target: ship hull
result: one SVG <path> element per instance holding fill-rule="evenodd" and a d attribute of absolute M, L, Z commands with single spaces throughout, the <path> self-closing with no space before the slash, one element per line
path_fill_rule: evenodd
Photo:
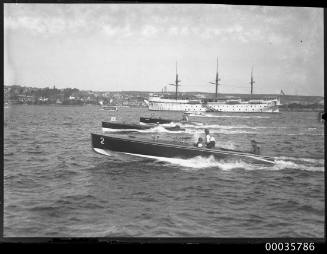
<path fill-rule="evenodd" d="M 208 103 L 207 106 L 208 110 L 212 112 L 226 112 L 233 113 L 231 112 L 240 113 L 252 113 L 250 112 L 257 113 L 262 113 L 260 112 L 269 113 L 277 113 L 279 112 L 279 108 L 275 105 L 271 105 L 271 103 L 263 104 L 248 104 L 244 103 L 236 104 L 226 104 L 220 103 L 222 104 L 214 103 Z"/>
<path fill-rule="evenodd" d="M 212 156 L 217 159 L 222 160 L 242 160 L 249 163 L 258 164 L 273 165 L 274 161 L 272 158 L 260 156 L 249 153 L 239 152 L 230 150 L 216 149 L 199 148 L 183 145 L 179 145 L 163 143 L 156 141 L 152 142 L 138 139 L 117 137 L 94 134 L 91 134 L 92 147 L 94 151 L 100 153 L 99 151 L 113 151 L 127 153 L 129 154 L 170 158 L 178 158 L 187 159 L 197 157 L 197 156 L 208 157 Z"/>
<path fill-rule="evenodd" d="M 150 100 L 149 105 L 149 110 L 154 111 L 177 111 L 186 112 L 184 111 L 191 112 L 204 112 L 208 111 L 206 107 L 201 104 L 178 103 L 170 102 L 172 103 L 162 102 L 151 102 Z"/>
<path fill-rule="evenodd" d="M 149 100 L 149 110 L 154 111 L 171 111 L 194 112 L 217 112 L 240 113 L 262 113 L 260 112 L 267 113 L 279 113 L 278 101 L 273 100 L 269 101 L 265 101 L 262 103 L 254 103 L 242 102 L 234 104 L 231 104 L 223 102 L 218 102 L 198 103 L 196 104 L 192 103 L 188 103 L 188 101 L 184 101 L 180 100 L 175 102 L 170 100 L 169 102 L 162 100 L 158 99 L 154 101 Z"/>

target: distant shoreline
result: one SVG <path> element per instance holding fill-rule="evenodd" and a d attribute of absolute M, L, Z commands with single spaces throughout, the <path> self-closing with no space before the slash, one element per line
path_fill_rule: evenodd
<path fill-rule="evenodd" d="M 101 110 L 101 106 L 96 104 L 50 104 L 34 104 L 14 103 L 8 103 L 4 105 L 7 107 L 12 105 L 17 106 L 47 106 L 66 107 L 77 107 L 92 106 L 99 107 Z M 282 106 L 278 109 L 280 109 L 280 112 L 323 112 L 325 108 L 321 107 L 320 107 L 306 108 L 302 107 L 306 105 L 301 105 L 298 107 L 291 107 L 293 108 L 285 107 Z M 147 108 L 147 105 L 146 107 L 144 106 L 128 106 L 128 108 Z M 111 106 L 120 108 L 124 108 L 127 106 L 113 105 L 109 105 Z"/>
<path fill-rule="evenodd" d="M 281 109 L 278 111 L 283 112 L 321 112 L 325 110 L 323 109 Z"/>

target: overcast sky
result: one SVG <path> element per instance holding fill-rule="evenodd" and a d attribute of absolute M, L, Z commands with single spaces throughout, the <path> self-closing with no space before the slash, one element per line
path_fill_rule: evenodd
<path fill-rule="evenodd" d="M 168 84 L 174 82 L 176 60 L 181 81 L 181 91 L 215 92 L 214 85 L 207 83 L 215 80 L 217 56 L 219 58 L 219 71 L 222 85 L 218 90 L 223 93 L 249 93 L 251 69 L 254 65 L 255 93 L 279 93 L 281 89 L 287 94 L 310 95 L 323 95 L 323 69 L 323 8 L 242 6 L 201 4 L 4 4 L 4 77 L 5 85 L 21 85 L 37 87 L 55 86 L 59 88 L 69 87 L 84 90 L 123 91 L 129 90 L 152 91 L 159 91 Z M 174 91 L 174 87 L 168 86 L 168 91 Z"/>

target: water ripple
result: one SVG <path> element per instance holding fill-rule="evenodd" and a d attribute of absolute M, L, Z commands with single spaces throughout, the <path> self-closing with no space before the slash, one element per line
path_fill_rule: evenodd
<path fill-rule="evenodd" d="M 4 236 L 74 236 L 193 237 L 322 237 L 324 233 L 324 154 L 323 125 L 314 122 L 317 116 L 309 112 L 302 113 L 286 112 L 278 115 L 218 115 L 214 117 L 197 117 L 201 125 L 185 125 L 186 133 L 172 133 L 160 128 L 153 130 L 163 139 L 171 139 L 182 134 L 191 143 L 209 126 L 221 147 L 245 150 L 250 149 L 248 141 L 254 138 L 262 143 L 263 154 L 276 158 L 276 167 L 258 167 L 239 161 L 218 161 L 211 158 L 194 158 L 190 160 L 141 158 L 112 152 L 109 157 L 96 154 L 91 149 L 90 132 L 101 133 L 101 121 L 108 120 L 108 113 L 94 106 L 77 107 L 43 106 L 13 106 L 9 114 L 5 114 L 4 143 Z M 146 108 L 119 108 L 116 117 L 125 121 L 138 122 L 140 116 L 149 114 Z M 180 112 L 157 112 L 163 118 L 181 119 Z M 141 132 L 132 135 L 151 135 L 151 133 Z"/>

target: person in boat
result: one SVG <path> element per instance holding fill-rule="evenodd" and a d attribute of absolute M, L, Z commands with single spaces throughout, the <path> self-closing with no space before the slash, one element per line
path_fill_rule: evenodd
<path fill-rule="evenodd" d="M 209 131 L 208 129 L 205 129 L 205 136 L 206 134 L 205 139 L 206 147 L 210 149 L 215 147 L 215 138 L 212 136 L 210 136 Z"/>
<path fill-rule="evenodd" d="M 188 122 L 189 119 L 188 118 L 187 114 L 183 114 L 182 121 Z"/>
<path fill-rule="evenodd" d="M 203 146 L 203 140 L 200 136 L 198 139 L 198 142 L 193 145 L 200 148 L 204 147 Z"/>
<path fill-rule="evenodd" d="M 215 142 L 216 144 L 215 139 L 212 135 L 210 138 L 210 141 L 208 145 L 207 144 L 207 148 L 214 148 L 215 146 Z"/>
<path fill-rule="evenodd" d="M 260 148 L 260 146 L 259 146 L 257 141 L 253 140 L 251 140 L 252 149 L 252 153 L 257 154 L 255 155 L 259 155 L 261 153 Z"/>

